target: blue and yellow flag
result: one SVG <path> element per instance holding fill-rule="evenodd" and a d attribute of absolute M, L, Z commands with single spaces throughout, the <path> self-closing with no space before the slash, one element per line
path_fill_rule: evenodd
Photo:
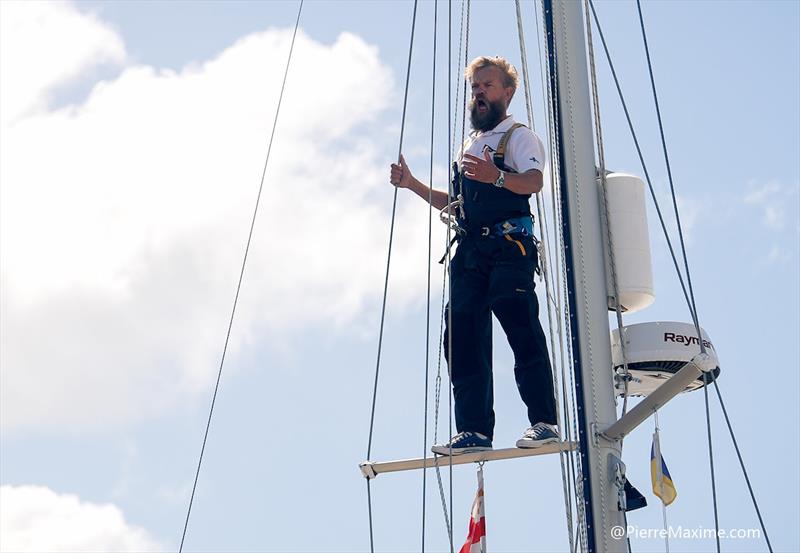
<path fill-rule="evenodd" d="M 664 505 L 669 505 L 674 501 L 677 496 L 677 492 L 667 467 L 660 450 L 658 437 L 657 433 L 654 433 L 651 449 L 651 479 L 654 494 L 661 499 Z"/>

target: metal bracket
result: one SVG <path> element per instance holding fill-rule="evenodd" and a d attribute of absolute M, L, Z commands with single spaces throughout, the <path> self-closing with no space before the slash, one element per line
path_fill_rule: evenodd
<path fill-rule="evenodd" d="M 599 443 L 600 433 L 598 429 L 598 425 L 597 422 L 590 422 L 590 430 L 592 442 L 593 446 L 599 447 Z"/>
<path fill-rule="evenodd" d="M 618 367 L 614 373 L 614 387 L 618 390 L 624 390 L 627 382 L 628 383 L 634 379 L 630 373 L 625 373 L 624 367 Z"/>
<path fill-rule="evenodd" d="M 612 453 L 608 454 L 608 460 L 607 464 L 609 472 L 609 478 L 617 490 L 617 507 L 619 511 L 624 512 L 627 510 L 627 501 L 625 492 L 626 472 L 626 466 L 617 456 Z"/>
<path fill-rule="evenodd" d="M 374 470 L 374 463 L 370 461 L 366 461 L 358 465 L 361 471 L 365 478 L 369 479 L 373 479 L 378 475 Z"/>
<path fill-rule="evenodd" d="M 714 360 L 706 353 L 701 352 L 692 358 L 691 362 L 700 370 L 705 373 L 711 373 L 716 367 Z"/>
<path fill-rule="evenodd" d="M 611 439 L 605 434 L 599 430 L 599 424 L 596 422 L 591 422 L 590 427 L 592 443 L 595 447 L 607 446 L 615 443 L 615 440 Z"/>

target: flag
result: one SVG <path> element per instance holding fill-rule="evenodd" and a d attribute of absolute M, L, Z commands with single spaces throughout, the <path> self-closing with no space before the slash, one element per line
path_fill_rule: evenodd
<path fill-rule="evenodd" d="M 674 501 L 677 496 L 677 492 L 665 462 L 661 454 L 658 433 L 653 433 L 653 441 L 651 447 L 651 479 L 654 494 L 661 499 L 664 505 L 669 505 Z"/>
<path fill-rule="evenodd" d="M 486 536 L 484 506 L 483 473 L 481 468 L 478 472 L 478 489 L 472 506 L 467 539 L 458 553 L 486 553 Z"/>

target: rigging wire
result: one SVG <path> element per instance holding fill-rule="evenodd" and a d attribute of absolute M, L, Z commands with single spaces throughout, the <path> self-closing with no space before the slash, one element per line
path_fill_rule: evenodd
<path fill-rule="evenodd" d="M 655 82 L 654 75 L 640 0 L 637 0 L 637 8 L 642 36 L 646 57 L 661 141 L 671 194 L 674 212 L 676 219 L 684 265 L 692 308 L 693 319 L 697 333 L 701 351 L 705 351 L 705 346 L 702 339 L 696 305 L 680 218 L 672 173 Z M 772 547 L 768 537 L 761 513 L 754 493 L 729 419 L 722 398 L 716 378 L 712 378 L 715 388 L 731 438 L 739 460 L 741 468 L 769 550 L 772 551 Z M 708 383 L 708 378 L 704 378 L 706 387 Z M 719 551 L 719 540 L 717 546 Z"/>
<path fill-rule="evenodd" d="M 703 353 L 706 349 L 703 343 L 699 323 L 684 240 L 680 220 L 671 168 L 654 78 L 652 65 L 640 1 L 637 0 L 637 8 L 647 60 L 649 74 L 657 116 L 662 147 L 669 180 L 671 196 L 678 229 L 688 289 L 688 295 L 681 278 L 682 285 L 698 336 L 699 345 Z M 712 477 L 712 492 L 714 504 L 715 528 L 719 529 L 713 456 L 707 386 L 709 381 L 713 381 L 738 458 L 761 526 L 764 533 L 768 548 L 772 549 L 750 481 L 734 435 L 733 429 L 724 406 L 716 378 L 712 379 L 709 375 L 704 375 L 704 396 L 706 413 L 710 468 Z M 677 262 L 670 246 L 670 250 L 680 278 L 680 271 L 677 266 Z M 717 538 L 717 551 L 720 550 L 719 538 Z M 621 92 L 615 75 L 618 91 L 621 97 Z M 596 22 L 597 17 L 592 4 L 592 9 Z"/>
<path fill-rule="evenodd" d="M 700 345 L 701 352 L 705 352 L 705 348 L 699 329 L 693 296 L 689 295 L 663 218 L 643 156 L 617 76 L 610 55 L 592 0 L 588 0 L 604 49 L 623 108 L 646 178 L 648 185 L 670 252 L 688 307 L 698 332 L 698 341 Z M 707 389 L 707 381 L 704 374 L 705 385 L 704 390 L 709 458 L 710 465 L 715 525 L 717 537 L 717 551 L 720 552 L 718 512 L 714 464 L 713 459 L 713 447 L 711 439 L 711 425 Z M 675 202 L 674 188 L 672 195 Z M 685 256 L 685 248 L 682 241 L 681 245 L 684 249 Z"/>
<path fill-rule="evenodd" d="M 466 9 L 464 25 L 465 29 L 464 38 L 464 52 L 463 65 L 459 76 L 463 82 L 462 103 L 461 142 L 461 147 L 459 151 L 459 160 L 463 151 L 466 129 L 467 95 L 467 80 L 465 74 L 469 61 L 469 52 L 471 0 L 466 0 Z M 453 475 L 452 454 L 448 457 L 449 465 L 449 482 L 450 516 L 451 525 L 450 532 L 452 537 L 453 511 L 454 506 L 453 495 Z M 454 414 L 454 407 L 452 379 L 452 371 L 448 362 L 448 375 L 450 380 L 448 390 L 450 417 L 450 435 L 453 435 L 452 423 Z M 448 332 L 448 359 L 453 359 L 452 351 L 453 345 L 452 332 Z M 452 258 L 448 249 L 447 270 L 450 275 Z M 448 309 L 448 326 L 452 330 L 452 309 Z M 449 302 L 452 306 L 452 285 L 448 286 Z M 451 192 L 448 196 L 448 201 L 452 200 L 453 196 Z M 452 178 L 449 183 L 449 187 L 453 186 Z M 451 542 L 451 553 L 453 548 Z"/>
<path fill-rule="evenodd" d="M 449 163 L 454 156 L 455 148 L 455 139 L 457 135 L 457 129 L 459 108 L 463 105 L 459 101 L 461 94 L 460 88 L 456 86 L 456 95 L 454 104 L 452 126 L 452 134 L 448 137 L 450 145 L 449 158 Z M 466 0 L 461 3 L 461 14 L 457 55 L 460 60 L 464 35 L 465 13 L 467 5 Z M 452 75 L 452 71 L 451 48 L 448 51 L 448 75 Z M 448 89 L 448 93 L 451 94 L 451 83 L 449 80 Z M 448 109 L 451 110 L 450 100 L 450 96 L 448 96 Z M 461 78 L 460 65 L 459 72 L 456 80 Z M 462 102 L 466 103 L 466 97 Z M 452 0 L 448 2 L 452 5 Z"/>
<path fill-rule="evenodd" d="M 370 458 L 374 428 L 374 423 L 382 347 L 388 289 L 389 273 L 391 258 L 394 229 L 396 216 L 397 196 L 397 189 L 395 186 L 393 197 L 386 266 L 380 323 L 374 384 L 370 420 L 369 434 L 366 459 Z M 409 47 L 401 124 L 397 159 L 399 164 L 402 152 L 408 97 L 411 67 L 418 1 L 414 0 Z M 370 479 L 366 478 L 370 542 L 371 551 L 374 553 L 374 535 L 370 486 Z"/>
<path fill-rule="evenodd" d="M 600 111 L 600 106 L 591 22 L 588 3 L 584 2 L 588 50 L 588 58 L 590 66 L 590 76 L 592 95 L 592 102 L 599 168 L 599 177 L 601 181 L 601 185 L 599 189 L 603 208 L 601 212 L 601 224 L 604 228 L 606 236 L 615 314 L 623 363 L 622 368 L 623 405 L 621 417 L 626 414 L 628 405 L 628 385 L 630 378 L 628 367 L 627 349 L 623 332 L 624 327 L 620 299 L 613 232 L 611 227 L 609 209 L 606 165 Z M 620 449 L 624 441 L 620 439 Z"/>
<path fill-rule="evenodd" d="M 565 309 L 568 319 L 569 338 L 568 345 L 571 357 L 571 370 L 570 375 L 573 380 L 573 402 L 577 411 L 578 427 L 575 431 L 580 448 L 579 463 L 581 467 L 576 485 L 582 499 L 579 505 L 579 513 L 584 518 L 581 530 L 581 547 L 593 550 L 599 537 L 605 545 L 608 535 L 598 535 L 594 527 L 595 509 L 591 499 L 592 461 L 596 471 L 603 472 L 602 460 L 598 457 L 593 459 L 589 455 L 589 442 L 592 431 L 589 421 L 598 419 L 596 398 L 586 392 L 597 388 L 594 372 L 581 368 L 581 358 L 574 353 L 572 342 L 578 339 L 573 333 L 578 330 L 577 313 L 573 311 L 580 300 L 566 282 L 577 283 L 582 276 L 574 272 L 575 256 L 562 254 L 563 274 L 565 281 Z M 556 149 L 564 149 L 569 147 L 558 133 L 562 132 L 575 133 L 569 117 L 563 118 L 561 113 L 557 113 L 563 95 L 566 102 L 571 104 L 570 77 L 569 71 L 563 76 L 558 74 L 557 59 L 556 17 L 566 18 L 562 4 L 557 4 L 551 0 L 543 1 L 546 33 L 549 87 L 553 90 L 549 98 L 553 114 L 551 125 Z M 569 209 L 570 197 L 560 190 L 560 244 L 565 252 L 572 250 L 574 240 L 581 241 L 581 226 L 572 228 Z M 560 187 L 566 186 L 565 178 L 568 170 L 559 156 Z M 599 490 L 598 505 L 606 505 L 605 487 L 601 486 Z M 581 396 L 580 403 L 574 401 L 575 393 Z M 606 513 L 600 510 L 601 522 L 605 520 Z M 587 409 L 591 409 L 591 414 L 585 415 Z M 583 302 L 588 301 L 584 292 Z M 574 201 L 581 202 L 579 195 Z M 557 14 L 555 8 L 561 6 Z"/>
<path fill-rule="evenodd" d="M 717 379 L 714 379 L 713 382 L 731 438 L 744 476 L 750 495 L 758 517 L 760 525 L 766 541 L 770 553 L 774 552 L 773 551 L 761 513 L 748 475 L 745 466 L 735 435 L 722 398 Z"/>
<path fill-rule="evenodd" d="M 561 372 L 561 389 L 563 409 L 562 416 L 564 423 L 563 429 L 567 443 L 572 441 L 571 425 L 575 423 L 572 418 L 572 407 L 569 403 L 566 385 L 566 362 L 564 354 L 564 323 L 562 305 L 560 301 L 561 294 L 560 287 L 561 280 L 554 277 L 554 272 L 547 266 L 546 273 L 550 281 L 550 289 L 557 289 L 554 297 L 548 296 L 549 305 L 553 305 L 558 315 L 556 328 L 559 344 L 559 364 Z M 543 98 L 548 98 L 547 106 L 550 105 L 550 91 L 546 84 L 546 66 L 542 54 L 540 26 L 543 23 L 538 16 L 538 2 L 534 2 L 534 17 L 537 36 L 537 47 L 540 72 L 540 82 Z M 549 170 L 553 216 L 553 234 L 558 235 L 558 218 L 556 210 L 556 198 L 558 193 L 555 169 L 557 156 L 557 148 L 553 147 L 551 142 L 552 159 Z M 574 488 L 575 468 L 574 452 L 570 449 L 564 453 L 567 458 L 568 480 L 568 493 L 570 502 L 569 513 L 573 510 L 572 501 L 574 497 L 577 509 L 577 499 Z M 549 247 L 551 240 L 548 231 L 545 207 L 540 214 L 540 228 L 545 247 Z M 561 268 L 559 247 L 553 247 L 553 265 L 556 273 Z M 551 113 L 549 109 L 544 109 L 548 130 L 552 137 Z M 572 525 L 570 525 L 570 550 L 574 552 L 576 545 L 573 541 L 572 532 Z M 549 249 L 546 262 L 550 263 Z M 577 525 L 581 524 L 579 511 Z M 553 352 L 554 364 L 555 366 L 555 352 Z"/>
<path fill-rule="evenodd" d="M 560 117 L 558 103 L 554 101 L 552 84 L 558 81 L 558 68 L 554 64 L 545 63 L 545 71 L 541 77 L 549 84 L 542 84 L 547 100 L 547 108 L 545 112 L 547 117 L 549 142 L 552 160 L 549 171 L 553 193 L 551 197 L 551 208 L 554 214 L 553 233 L 557 243 L 555 249 L 560 278 L 555 279 L 556 291 L 556 304 L 561 318 L 559 323 L 565 330 L 559 336 L 559 348 L 562 370 L 568 366 L 569 386 L 568 395 L 565 375 L 562 379 L 562 389 L 563 403 L 568 406 L 571 423 L 566 429 L 567 440 L 572 441 L 578 439 L 579 433 L 577 426 L 578 406 L 575 396 L 575 373 L 571 327 L 568 321 L 570 316 L 567 277 L 567 261 L 564 253 L 566 246 L 562 230 L 565 223 L 562 209 L 560 173 L 555 169 L 560 165 L 559 134 L 557 123 Z M 576 542 L 574 552 L 580 544 L 581 551 L 586 551 L 588 538 L 587 533 L 586 506 L 582 491 L 583 467 L 576 454 L 570 451 L 568 455 L 571 466 L 572 482 L 578 516 L 577 527 L 579 544 Z M 541 40 L 544 44 L 544 51 L 540 53 L 540 59 L 549 60 L 555 56 L 549 40 Z M 541 17 L 537 17 L 537 23 L 546 28 L 547 7 L 543 6 Z"/>
<path fill-rule="evenodd" d="M 453 475 L 452 454 L 448 458 L 449 480 L 449 515 L 445 511 L 445 521 L 447 525 L 451 553 L 454 551 L 452 523 L 453 519 Z M 464 45 L 464 68 L 467 63 L 469 47 L 469 32 L 471 0 L 465 0 L 462 4 L 461 27 L 463 31 Z M 452 226 L 448 223 L 446 235 L 445 269 L 444 273 L 443 288 L 447 284 L 451 261 Z M 453 396 L 451 371 L 448 363 L 448 418 L 449 436 L 453 435 L 452 423 L 453 419 Z M 447 216 L 449 221 L 452 217 L 453 181 L 452 164 L 448 162 L 448 193 Z M 452 328 L 452 310 L 443 308 L 442 313 L 440 344 L 444 343 L 443 336 L 444 317 L 447 316 L 447 322 L 448 328 Z M 466 109 L 466 81 L 462 73 L 460 78 L 464 79 L 462 119 L 462 149 L 464 140 Z M 436 467 L 442 505 L 446 509 L 447 502 L 445 497 L 437 458 Z M 436 426 L 438 426 L 439 404 L 439 396 L 441 385 L 440 373 L 437 373 L 437 382 Z M 447 342 L 447 359 L 452 359 L 452 333 L 449 331 Z M 450 40 L 448 54 L 448 73 L 452 76 L 452 63 L 451 50 L 452 40 Z M 452 96 L 450 82 L 448 78 L 448 118 L 451 111 L 450 100 Z M 454 136 L 447 141 L 451 144 L 450 160 L 454 159 Z M 452 303 L 452 290 L 447 286 L 448 305 Z M 461 35 L 460 34 L 458 55 L 460 60 Z M 442 352 L 440 347 L 439 366 L 440 371 Z M 452 127 L 455 136 L 455 120 Z M 456 106 L 456 115 L 454 119 L 457 120 L 457 114 L 458 106 Z M 450 125 L 448 120 L 448 133 L 450 133 Z M 445 295 L 443 290 L 443 304 Z"/>
<path fill-rule="evenodd" d="M 594 5 L 593 0 L 588 0 L 598 31 L 615 84 L 628 124 L 648 185 L 662 228 L 683 293 L 695 325 L 698 329 L 698 341 L 700 345 L 701 352 L 705 352 L 705 348 L 699 329 L 693 296 L 690 297 L 672 245 L 650 177 L 643 156 L 621 88 L 602 30 Z M 713 459 L 713 447 L 711 439 L 711 425 L 708 401 L 707 386 L 708 381 L 704 374 L 704 392 L 708 443 L 715 525 L 717 537 L 717 551 L 720 552 L 718 513 L 714 464 Z M 674 190 L 673 188 L 673 201 L 675 201 Z"/>
<path fill-rule="evenodd" d="M 710 418 L 708 394 L 708 381 L 707 374 L 703 374 L 704 384 L 703 388 L 704 392 L 706 420 L 709 458 L 711 477 L 712 494 L 714 511 L 716 549 L 717 553 L 721 552 L 719 532 L 719 522 L 717 502 L 716 485 L 713 450 L 712 434 Z"/>
<path fill-rule="evenodd" d="M 594 128 L 599 167 L 597 171 L 600 182 L 599 193 L 603 208 L 600 212 L 600 224 L 605 232 L 605 236 L 610 272 L 615 316 L 623 360 L 622 380 L 623 396 L 622 417 L 627 412 L 628 402 L 628 387 L 629 377 L 627 355 L 623 330 L 624 326 L 620 298 L 613 231 L 611 227 L 608 194 L 607 172 L 601 120 L 599 96 L 591 21 L 588 2 L 584 1 L 584 7 L 586 32 L 587 40 L 587 56 L 590 68 L 590 78 L 592 106 Z M 624 442 L 620 439 L 619 445 L 621 453 Z M 605 488 L 601 488 L 601 498 Z M 617 379 L 615 389 L 620 383 Z"/>
<path fill-rule="evenodd" d="M 525 103 L 529 127 L 535 132 L 535 124 L 531 96 L 527 57 L 520 0 L 515 0 L 516 16 L 521 62 L 523 74 L 523 88 L 525 95 Z M 540 253 L 542 271 L 546 292 L 546 298 L 551 297 L 551 282 L 548 263 L 549 255 L 544 231 L 545 225 L 541 194 L 535 194 L 536 201 L 542 248 Z M 561 451 L 559 455 L 565 506 L 568 537 L 571 551 L 574 547 L 574 537 L 572 531 L 573 524 L 572 513 L 572 501 L 565 462 L 565 452 Z M 553 315 L 551 302 L 547 300 L 547 310 L 550 345 L 551 367 L 555 366 L 555 344 Z M 564 426 L 564 415 L 556 400 L 557 418 L 562 433 Z M 553 378 L 553 393 L 557 396 L 559 385 L 557 370 L 552 370 Z"/>
<path fill-rule="evenodd" d="M 645 177 L 659 220 L 681 287 L 688 307 L 694 320 L 694 309 L 681 271 L 677 259 L 666 225 L 643 155 L 632 121 L 616 72 L 595 8 L 593 0 L 589 0 L 589 4 L 604 50 L 623 109 Z M 699 340 L 702 348 L 702 340 Z"/>
<path fill-rule="evenodd" d="M 432 209 L 428 209 L 428 216 L 427 280 L 426 297 L 425 367 L 424 386 L 423 447 L 422 493 L 422 519 L 421 552 L 425 553 L 426 505 L 426 498 L 428 441 L 427 434 L 428 420 L 429 368 L 430 346 L 431 272 L 432 238 Z M 434 156 L 436 80 L 437 28 L 438 22 L 438 0 L 434 0 L 432 70 L 430 155 L 429 181 L 431 185 L 429 189 L 428 204 L 432 203 Z"/>
<path fill-rule="evenodd" d="M 649 49 L 641 7 L 640 0 L 637 0 L 637 7 L 651 85 L 665 162 L 677 226 L 689 293 L 693 318 L 696 329 L 701 352 L 705 353 L 706 349 L 702 338 L 693 290 L 682 227 L 678 208 L 674 184 L 665 137 L 662 120 Z"/>
<path fill-rule="evenodd" d="M 658 123 L 660 136 L 672 199 L 674 213 L 676 218 L 684 264 L 692 307 L 693 320 L 696 328 L 701 351 L 706 351 L 703 343 L 691 278 L 676 196 L 674 184 L 658 98 L 649 48 L 640 0 L 637 0 L 637 9 L 647 61 L 648 69 Z M 772 549 L 756 499 L 729 419 L 727 415 L 716 378 L 713 380 L 718 397 L 748 488 L 754 506 L 770 552 Z M 716 496 L 714 488 L 713 470 L 713 457 L 711 461 L 712 481 L 712 489 L 714 493 L 715 522 L 718 530 Z M 708 395 L 706 390 L 710 376 L 704 374 L 706 410 L 708 419 Z M 710 420 L 708 420 L 709 454 L 712 452 L 710 438 Z M 721 548 L 717 537 L 717 551 Z"/>
<path fill-rule="evenodd" d="M 654 436 L 653 441 L 659 445 L 654 455 L 656 460 L 657 472 L 660 475 L 659 480 L 659 494 L 663 495 L 664 491 L 663 486 L 663 474 L 661 468 L 663 462 L 660 447 L 660 430 L 658 420 L 658 411 L 657 409 L 653 411 L 654 419 Z M 659 496 L 662 508 L 662 516 L 665 544 L 665 552 L 669 553 L 669 537 L 666 504 L 663 497 Z"/>
<path fill-rule="evenodd" d="M 186 536 L 192 508 L 210 428 L 211 423 L 230 337 L 248 256 L 265 180 L 265 177 L 283 97 L 294 46 L 303 6 L 304 0 L 300 0 L 279 96 L 269 140 L 258 191 L 243 258 L 224 344 L 204 435 L 182 533 L 179 549 L 179 553 L 182 552 Z"/>
<path fill-rule="evenodd" d="M 445 256 L 447 260 L 443 273 L 438 346 L 437 371 L 435 385 L 434 442 L 438 442 L 438 428 L 442 381 L 441 372 L 444 342 L 445 300 L 447 296 L 447 278 L 449 263 L 449 252 L 451 241 L 451 230 L 448 224 L 445 242 Z M 452 184 L 452 167 L 449 161 L 454 157 L 455 141 L 458 110 L 459 87 L 456 88 L 455 108 L 453 110 L 452 93 L 452 73 L 453 69 L 452 56 L 452 0 L 448 0 L 448 127 L 448 141 L 449 147 L 448 156 L 448 182 Z M 452 509 L 449 509 L 445 492 L 438 458 L 434 456 L 436 476 L 451 553 L 454 549 L 451 518 Z M 466 2 L 462 2 L 457 56 L 460 60 L 460 55 L 464 33 Z M 448 462 L 450 466 L 450 499 L 452 504 L 452 465 Z M 450 427 L 452 424 L 452 402 L 450 408 Z M 448 187 L 449 192 L 448 201 L 452 197 L 452 193 Z M 452 126 L 450 119 L 452 112 Z M 451 214 L 448 210 L 448 219 Z"/>

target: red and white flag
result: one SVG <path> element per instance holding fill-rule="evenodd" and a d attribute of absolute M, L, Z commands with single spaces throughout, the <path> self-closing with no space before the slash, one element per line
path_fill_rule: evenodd
<path fill-rule="evenodd" d="M 468 535 L 466 541 L 458 553 L 486 553 L 486 535 L 484 505 L 484 491 L 483 472 L 481 467 L 478 471 L 478 488 L 475 499 L 472 506 Z"/>

